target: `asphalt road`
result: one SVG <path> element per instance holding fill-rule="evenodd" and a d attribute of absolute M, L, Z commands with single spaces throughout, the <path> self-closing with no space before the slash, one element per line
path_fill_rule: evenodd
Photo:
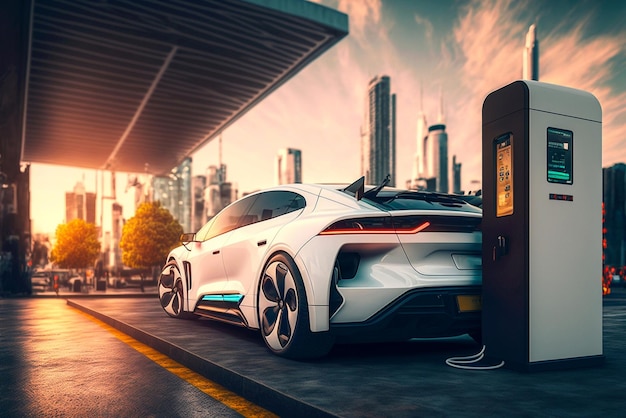
<path fill-rule="evenodd" d="M 69 306 L 63 298 L 12 298 L 0 300 L 0 416 L 15 417 L 241 417 L 240 413 L 208 395 L 195 385 L 198 379 L 183 379 L 132 346 L 82 312 Z"/>

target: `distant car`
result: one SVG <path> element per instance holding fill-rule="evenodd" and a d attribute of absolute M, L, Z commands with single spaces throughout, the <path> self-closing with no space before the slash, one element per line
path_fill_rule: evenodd
<path fill-rule="evenodd" d="M 482 210 L 453 195 L 385 188 L 387 181 L 378 186 L 365 186 L 362 178 L 348 186 L 308 184 L 283 185 L 248 195 L 225 208 L 194 234 L 183 234 L 180 246 L 170 252 L 158 281 L 160 304 L 168 315 L 176 318 L 205 317 L 259 330 L 268 348 L 275 354 L 290 358 L 311 358 L 325 355 L 334 343 L 408 340 L 415 337 L 443 337 L 469 334 L 477 338 L 480 334 L 481 236 L 480 229 Z"/>
<path fill-rule="evenodd" d="M 44 271 L 37 271 L 32 274 L 31 278 L 31 282 L 32 290 L 35 291 L 42 292 L 48 290 L 50 287 L 51 282 L 49 273 Z"/>

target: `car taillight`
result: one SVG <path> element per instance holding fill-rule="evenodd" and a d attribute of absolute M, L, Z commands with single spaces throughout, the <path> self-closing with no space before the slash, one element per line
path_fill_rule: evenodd
<path fill-rule="evenodd" d="M 361 218 L 349 219 L 338 221 L 332 224 L 324 230 L 318 235 L 356 234 L 386 234 L 390 233 L 407 234 L 414 234 L 424 230 L 430 226 L 430 222 L 426 221 L 396 223 L 391 217 L 375 217 L 371 218 Z"/>

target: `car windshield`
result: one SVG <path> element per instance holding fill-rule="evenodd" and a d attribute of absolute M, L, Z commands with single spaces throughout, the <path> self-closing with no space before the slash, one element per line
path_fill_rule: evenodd
<path fill-rule="evenodd" d="M 430 192 L 420 191 L 402 191 L 390 189 L 383 189 L 377 195 L 368 197 L 364 195 L 363 200 L 379 208 L 387 211 L 392 210 L 447 210 L 477 213 L 482 213 L 481 209 L 475 206 L 470 204 L 461 196 Z"/>

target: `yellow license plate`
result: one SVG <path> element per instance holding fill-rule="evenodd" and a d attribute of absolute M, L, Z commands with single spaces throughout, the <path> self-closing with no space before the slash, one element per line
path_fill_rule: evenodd
<path fill-rule="evenodd" d="M 482 300 L 481 295 L 457 295 L 457 301 L 459 312 L 473 312 L 482 310 Z"/>

